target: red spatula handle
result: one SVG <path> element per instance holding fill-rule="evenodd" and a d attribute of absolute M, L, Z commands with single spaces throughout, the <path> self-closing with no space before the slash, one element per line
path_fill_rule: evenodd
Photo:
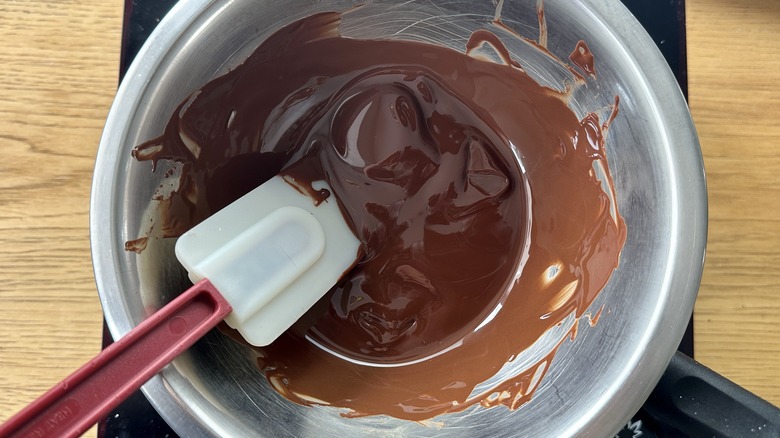
<path fill-rule="evenodd" d="M 215 326 L 231 311 L 231 307 L 208 280 L 202 280 L 103 351 L 93 359 L 13 417 L 0 427 L 0 437 L 74 437 L 80 435 L 179 355 Z"/>

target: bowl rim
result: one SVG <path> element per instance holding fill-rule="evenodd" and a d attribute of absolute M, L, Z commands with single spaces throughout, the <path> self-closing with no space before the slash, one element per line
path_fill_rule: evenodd
<path fill-rule="evenodd" d="M 673 201 L 670 260 L 676 267 L 664 280 L 664 291 L 652 317 L 652 329 L 645 331 L 639 342 L 642 346 L 615 378 L 614 393 L 609 395 L 609 403 L 592 406 L 590 415 L 573 422 L 567 430 L 567 435 L 581 434 L 599 436 L 614 432 L 615 418 L 633 414 L 649 395 L 675 351 L 687 325 L 701 280 L 707 235 L 707 196 L 703 161 L 696 131 L 685 100 L 675 78 L 657 47 L 638 21 L 619 0 L 582 0 L 594 14 L 594 20 L 609 24 L 611 32 L 623 42 L 632 41 L 631 47 L 619 46 L 629 59 L 642 59 L 642 66 L 634 70 L 645 78 L 649 95 L 658 97 L 654 103 L 658 118 L 662 120 L 665 137 L 671 144 L 684 144 L 692 147 L 670 148 L 669 165 L 673 170 Z M 133 62 L 120 85 L 105 124 L 95 162 L 90 205 L 90 238 L 95 279 L 108 328 L 114 338 L 119 338 L 132 328 L 132 323 L 120 310 L 123 306 L 117 269 L 120 264 L 112 240 L 104 237 L 119 235 L 113 213 L 122 210 L 113 196 L 117 187 L 121 149 L 130 126 L 126 114 L 135 112 L 139 106 L 148 78 L 169 55 L 172 48 L 190 26 L 219 2 L 215 0 L 180 0 L 161 21 L 136 56 L 141 62 Z M 158 413 L 179 433 L 185 436 L 212 436 L 214 432 L 177 398 L 158 374 L 141 388 Z"/>

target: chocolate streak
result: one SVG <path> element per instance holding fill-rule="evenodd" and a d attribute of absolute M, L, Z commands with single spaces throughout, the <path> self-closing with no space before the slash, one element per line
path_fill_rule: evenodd
<path fill-rule="evenodd" d="M 474 405 L 517 407 L 529 399 L 538 380 L 533 374 L 545 371 L 554 349 L 544 361 L 480 394 L 470 397 L 472 390 L 571 313 L 579 317 L 600 292 L 616 266 L 627 231 L 593 169 L 596 161 L 608 172 L 602 126 L 596 113 L 579 120 L 567 106 L 564 93 L 539 86 L 514 62 L 494 63 L 434 45 L 398 40 L 356 40 L 339 36 L 340 14 L 324 12 L 293 23 L 270 36 L 241 66 L 204 86 L 176 109 L 162 136 L 135 148 L 134 155 L 138 160 L 172 160 L 183 165 L 179 189 L 160 200 L 164 234 L 175 237 L 279 172 L 299 187 L 310 187 L 313 181 L 328 180 L 334 195 L 314 194 L 318 202 L 336 202 L 362 244 L 363 258 L 304 319 L 270 346 L 257 349 L 259 365 L 273 387 L 293 402 L 347 408 L 346 416 L 384 414 L 417 421 Z M 487 44 L 501 54 L 508 53 L 493 34 L 475 33 L 468 48 Z"/>

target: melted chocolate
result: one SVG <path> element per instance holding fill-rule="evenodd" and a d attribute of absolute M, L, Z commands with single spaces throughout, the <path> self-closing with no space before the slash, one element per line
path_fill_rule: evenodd
<path fill-rule="evenodd" d="M 329 405 L 349 409 L 345 416 L 384 414 L 416 421 L 475 405 L 517 407 L 528 400 L 555 352 L 522 373 L 473 396 L 472 390 L 573 312 L 579 318 L 599 293 L 617 265 L 626 230 L 593 168 L 597 162 L 609 176 L 604 147 L 604 130 L 596 113 L 579 120 L 567 106 L 564 93 L 538 85 L 511 59 L 498 38 L 486 31 L 475 33 L 467 48 L 488 44 L 505 58 L 502 65 L 434 45 L 398 40 L 356 40 L 338 35 L 339 13 L 324 13 L 305 18 L 272 34 L 241 66 L 205 85 L 177 108 L 161 137 L 138 146 L 133 153 L 138 160 L 171 160 L 182 164 L 178 189 L 159 199 L 162 234 L 175 237 L 277 173 L 319 202 L 335 200 L 361 243 L 363 257 L 310 313 L 269 347 L 257 348 L 259 365 L 274 388 L 296 403 Z M 334 193 L 316 193 L 310 183 L 327 180 Z"/>
<path fill-rule="evenodd" d="M 595 78 L 596 74 L 594 57 L 586 43 L 584 41 L 580 40 L 573 51 L 569 56 L 570 61 L 591 77 Z"/>

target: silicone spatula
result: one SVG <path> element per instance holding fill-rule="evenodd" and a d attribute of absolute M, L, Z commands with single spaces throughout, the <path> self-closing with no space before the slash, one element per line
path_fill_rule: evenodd
<path fill-rule="evenodd" d="M 270 344 L 312 306 L 359 260 L 359 242 L 346 223 L 335 201 L 331 198 L 317 204 L 302 189 L 278 175 L 215 214 L 180 237 L 176 244 L 176 254 L 195 285 L 148 318 L 0 427 L 0 437 L 67 437 L 80 435 L 223 319 L 250 343 L 259 346 Z M 325 182 L 314 182 L 314 190 L 330 190 Z"/>

